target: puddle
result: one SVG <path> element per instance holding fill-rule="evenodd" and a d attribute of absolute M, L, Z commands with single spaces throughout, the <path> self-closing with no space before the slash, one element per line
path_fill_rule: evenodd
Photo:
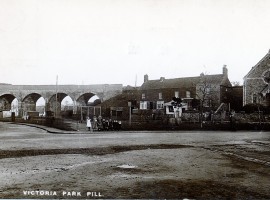
<path fill-rule="evenodd" d="M 128 169 L 132 169 L 137 168 L 137 166 L 128 164 L 123 164 L 125 165 L 116 166 L 119 168 Z"/>
<path fill-rule="evenodd" d="M 139 176 L 137 175 L 132 174 L 120 173 L 116 173 L 111 175 L 108 177 L 113 178 L 139 178 Z"/>

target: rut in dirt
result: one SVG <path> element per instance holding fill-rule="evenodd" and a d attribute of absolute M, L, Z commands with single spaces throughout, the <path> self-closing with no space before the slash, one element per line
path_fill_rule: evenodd
<path fill-rule="evenodd" d="M 151 145 L 141 145 L 121 146 L 99 147 L 91 148 L 87 148 L 57 149 L 46 149 L 24 150 L 1 150 L 0 153 L 0 159 L 7 158 L 25 157 L 28 156 L 51 155 L 66 154 L 74 154 L 95 155 L 103 155 L 112 154 L 129 151 L 137 150 L 158 149 L 173 149 L 186 148 L 190 148 L 194 146 L 187 145 L 167 144 L 153 144 Z"/>

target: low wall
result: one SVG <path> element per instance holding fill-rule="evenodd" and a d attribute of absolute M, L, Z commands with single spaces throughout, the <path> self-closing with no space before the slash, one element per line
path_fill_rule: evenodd
<path fill-rule="evenodd" d="M 66 123 L 64 119 L 55 118 L 43 117 L 33 117 L 27 120 L 26 120 L 22 118 L 15 118 L 14 122 L 17 123 L 21 123 L 34 124 L 41 125 L 49 127 L 51 127 L 63 130 L 72 131 L 74 130 L 69 123 Z M 11 118 L 2 118 L 1 121 L 8 122 L 12 121 Z"/>
<path fill-rule="evenodd" d="M 261 113 L 243 114 L 245 113 L 236 113 L 234 116 L 235 120 L 239 122 L 240 123 L 257 122 L 270 122 L 270 115 L 264 115 Z"/>

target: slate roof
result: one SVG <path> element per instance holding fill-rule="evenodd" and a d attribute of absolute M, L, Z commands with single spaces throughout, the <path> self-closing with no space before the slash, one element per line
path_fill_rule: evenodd
<path fill-rule="evenodd" d="M 266 59 L 270 59 L 270 48 L 268 52 L 254 67 L 252 67 L 248 73 L 244 76 L 244 80 L 245 79 L 250 75 L 251 75 L 251 72 L 252 74 L 255 69 L 256 71 L 256 68 L 260 66 L 260 64 L 264 62 Z"/>
<path fill-rule="evenodd" d="M 200 83 L 203 80 L 210 80 L 212 84 L 225 85 L 231 85 L 227 77 L 226 77 L 222 74 L 217 74 L 215 75 L 206 75 L 194 77 L 187 77 L 170 79 L 166 79 L 160 80 L 162 79 L 154 80 L 149 80 L 143 83 L 140 89 L 143 90 L 155 89 L 178 88 L 187 88 L 196 87 L 196 85 Z"/>

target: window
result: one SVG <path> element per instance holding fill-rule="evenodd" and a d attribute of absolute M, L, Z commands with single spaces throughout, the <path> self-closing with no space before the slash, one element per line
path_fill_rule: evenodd
<path fill-rule="evenodd" d="M 192 109 L 192 101 L 188 101 L 187 103 L 187 107 L 188 111 L 190 109 Z"/>
<path fill-rule="evenodd" d="M 257 103 L 257 95 L 255 94 L 253 94 L 253 103 Z"/>
<path fill-rule="evenodd" d="M 149 109 L 154 109 L 154 103 L 153 102 L 149 102 Z"/>
<path fill-rule="evenodd" d="M 111 110 L 113 111 L 111 112 L 112 116 L 121 117 L 122 115 L 122 111 L 115 110 Z"/>
<path fill-rule="evenodd" d="M 179 91 L 175 91 L 175 95 L 173 95 L 177 98 L 179 98 Z"/>
<path fill-rule="evenodd" d="M 147 101 L 140 101 L 140 109 L 142 110 L 146 110 L 147 108 Z"/>
<path fill-rule="evenodd" d="M 142 93 L 142 99 L 145 99 L 145 93 Z"/>
<path fill-rule="evenodd" d="M 190 91 L 186 91 L 186 98 L 190 98 L 191 96 Z"/>
<path fill-rule="evenodd" d="M 269 84 L 270 82 L 270 71 L 268 70 L 264 72 L 262 76 L 265 83 Z"/>
<path fill-rule="evenodd" d="M 209 87 L 205 88 L 205 90 L 206 94 L 210 94 L 210 90 L 211 91 Z"/>
<path fill-rule="evenodd" d="M 212 101 L 213 100 L 209 99 L 208 104 L 209 107 L 212 107 Z"/>
<path fill-rule="evenodd" d="M 173 106 L 169 106 L 169 112 L 172 112 L 170 113 L 174 112 L 174 107 Z"/>
<path fill-rule="evenodd" d="M 162 93 L 159 93 L 159 99 L 162 99 Z"/>
<path fill-rule="evenodd" d="M 164 101 L 157 101 L 157 109 L 163 109 L 164 107 Z"/>

